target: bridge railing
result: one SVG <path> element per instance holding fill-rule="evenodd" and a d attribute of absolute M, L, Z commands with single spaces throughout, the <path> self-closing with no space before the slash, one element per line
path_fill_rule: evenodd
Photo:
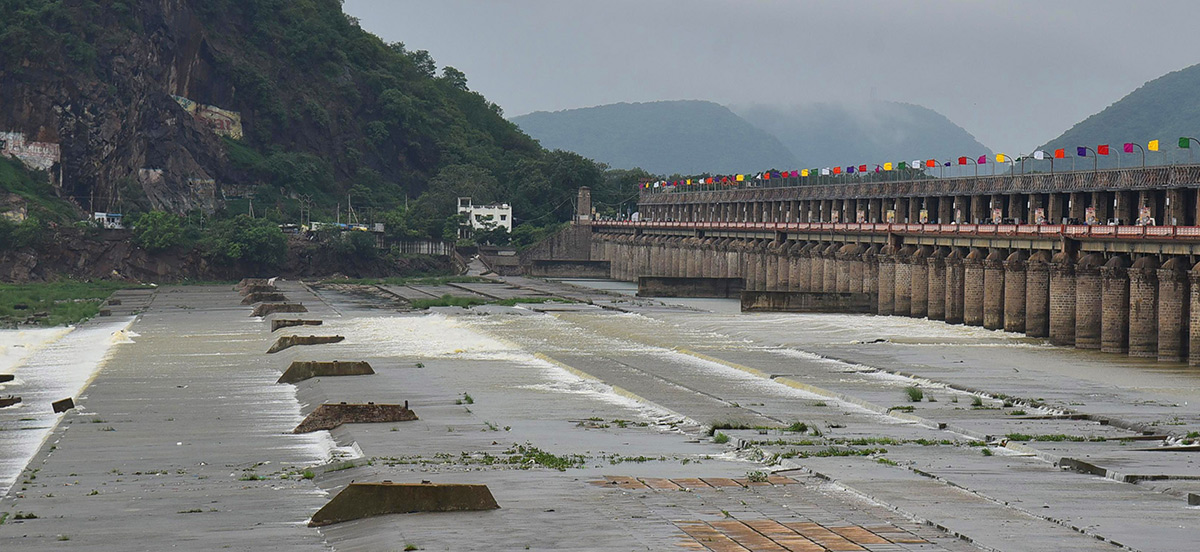
<path fill-rule="evenodd" d="M 1200 187 L 1200 164 L 1073 171 L 1068 172 L 983 175 L 977 176 L 931 177 L 913 180 L 866 180 L 874 177 L 859 180 L 855 177 L 824 177 L 809 179 L 783 179 L 780 185 L 765 181 L 737 186 L 708 185 L 679 186 L 641 189 L 639 203 L 648 205 L 699 202 L 725 202 L 775 200 L 805 200 L 886 198 L 1026 193 L 1052 193 L 1088 191 L 1143 190 Z"/>
<path fill-rule="evenodd" d="M 593 228 L 638 229 L 678 229 L 682 230 L 808 232 L 852 234 L 950 235 L 954 236 L 1068 238 L 1076 239 L 1141 240 L 1146 239 L 1200 241 L 1200 226 L 1138 226 L 999 224 L 923 224 L 881 223 L 714 222 L 654 221 L 597 221 L 592 224 Z"/>

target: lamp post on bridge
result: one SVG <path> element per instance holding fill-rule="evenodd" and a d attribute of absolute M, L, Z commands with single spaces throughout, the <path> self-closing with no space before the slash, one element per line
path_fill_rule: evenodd
<path fill-rule="evenodd" d="M 1139 150 L 1141 154 L 1142 163 L 1141 165 L 1144 169 L 1146 165 L 1145 158 L 1145 150 L 1140 144 L 1136 143 L 1125 143 L 1123 149 L 1125 153 L 1132 153 L 1135 146 Z M 1118 162 L 1118 168 L 1120 165 L 1119 160 Z"/>
<path fill-rule="evenodd" d="M 1095 150 L 1090 147 L 1086 146 L 1078 146 L 1077 151 L 1078 157 L 1087 157 L 1086 152 L 1092 152 L 1092 157 L 1094 161 L 1094 171 L 1098 171 L 1098 154 L 1096 154 Z"/>
<path fill-rule="evenodd" d="M 1179 148 L 1188 150 L 1189 164 L 1192 164 L 1192 156 L 1190 144 L 1193 140 L 1200 144 L 1200 139 L 1185 136 L 1179 138 L 1178 144 Z"/>

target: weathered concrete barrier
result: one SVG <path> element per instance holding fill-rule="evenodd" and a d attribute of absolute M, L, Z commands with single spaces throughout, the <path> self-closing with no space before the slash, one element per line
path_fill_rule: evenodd
<path fill-rule="evenodd" d="M 741 296 L 741 311 L 746 312 L 795 312 L 818 313 L 861 313 L 865 314 L 873 312 L 872 295 L 867 293 L 770 291 L 742 291 Z"/>
<path fill-rule="evenodd" d="M 527 269 L 527 275 L 537 277 L 566 277 L 589 278 L 608 278 L 611 270 L 609 261 L 579 260 L 532 260 Z"/>
<path fill-rule="evenodd" d="M 345 336 L 281 336 L 266 353 L 271 354 L 298 345 L 311 345 L 337 343 L 344 340 Z"/>
<path fill-rule="evenodd" d="M 288 300 L 284 294 L 277 292 L 255 292 L 246 295 L 241 302 L 241 304 L 246 305 L 265 302 L 278 302 L 283 303 Z"/>
<path fill-rule="evenodd" d="M 404 405 L 367 403 L 367 404 L 322 404 L 306 417 L 292 432 L 298 434 L 324 430 L 330 430 L 347 423 L 379 423 L 413 421 L 418 419 L 415 413 L 409 409 L 406 401 Z"/>
<path fill-rule="evenodd" d="M 265 286 L 270 285 L 270 280 L 265 278 L 244 278 L 236 284 L 233 289 L 236 290 L 240 290 L 250 286 Z"/>
<path fill-rule="evenodd" d="M 302 304 L 288 303 L 260 303 L 254 309 L 251 316 L 261 317 L 276 313 L 301 313 L 308 312 L 307 308 Z"/>
<path fill-rule="evenodd" d="M 248 286 L 239 290 L 239 295 L 245 296 L 256 293 L 274 293 L 279 291 L 276 287 L 268 285 L 251 285 L 253 286 Z"/>
<path fill-rule="evenodd" d="M 52 408 L 54 413 L 61 413 L 74 408 L 75 406 L 72 398 L 66 398 L 52 402 Z"/>
<path fill-rule="evenodd" d="M 641 297 L 682 297 L 705 298 L 735 298 L 740 296 L 744 288 L 744 278 L 709 277 L 699 278 L 648 276 L 641 276 L 637 278 L 638 286 L 637 295 Z"/>
<path fill-rule="evenodd" d="M 273 332 L 279 329 L 284 328 L 307 325 L 312 326 L 317 326 L 322 325 L 323 321 L 319 320 L 289 319 L 275 319 L 271 321 L 271 331 Z"/>
<path fill-rule="evenodd" d="M 351 361 L 347 362 L 339 361 L 324 362 L 320 361 L 294 361 L 278 380 L 277 383 L 294 383 L 316 377 L 371 375 L 376 373 L 367 361 Z"/>
<path fill-rule="evenodd" d="M 308 526 L 316 527 L 381 515 L 423 512 L 477 511 L 500 509 L 486 485 L 468 484 L 434 484 L 430 483 L 400 484 L 385 481 L 380 483 L 352 483 L 344 489 L 327 504 L 314 514 Z"/>

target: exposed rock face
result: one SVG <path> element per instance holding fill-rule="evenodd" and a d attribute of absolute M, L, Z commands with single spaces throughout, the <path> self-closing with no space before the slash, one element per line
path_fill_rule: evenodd
<path fill-rule="evenodd" d="M 206 38 L 202 24 L 182 0 L 142 0 L 132 9 L 145 32 L 127 33 L 129 40 L 97 41 L 96 69 L 89 71 L 40 65 L 35 51 L 21 67 L 0 67 L 0 131 L 23 133 L 28 141 L 59 144 L 62 161 L 51 169 L 52 180 L 61 184 L 60 195 L 70 199 L 86 211 L 105 211 L 116 206 L 118 197 L 139 200 L 153 208 L 183 213 L 195 209 L 211 211 L 218 206 L 222 185 L 237 182 L 237 176 L 230 170 L 220 138 L 173 100 L 171 95 L 198 96 L 209 102 L 232 99 L 233 86 L 215 76 L 213 68 L 216 54 Z"/>

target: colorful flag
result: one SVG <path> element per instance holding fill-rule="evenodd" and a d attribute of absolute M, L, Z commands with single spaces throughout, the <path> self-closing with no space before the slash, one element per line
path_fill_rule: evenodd
<path fill-rule="evenodd" d="M 908 169 L 908 165 L 907 162 L 900 162 L 899 165 L 899 170 L 904 170 Z"/>
<path fill-rule="evenodd" d="M 1002 153 L 998 153 L 1000 154 L 996 154 L 995 158 L 997 163 L 1003 163 L 1007 162 L 1007 156 Z"/>
<path fill-rule="evenodd" d="M 1147 149 L 1151 151 L 1159 151 L 1159 140 L 1153 140 L 1148 143 Z"/>
<path fill-rule="evenodd" d="M 800 175 L 803 177 L 808 177 L 809 175 L 809 171 L 808 169 L 804 169 L 800 171 Z"/>
<path fill-rule="evenodd" d="M 868 169 L 867 165 L 864 164 L 859 166 L 859 171 L 862 172 L 866 172 Z"/>
<path fill-rule="evenodd" d="M 1190 138 L 1186 137 L 1180 137 L 1178 141 L 1178 147 L 1184 149 L 1190 149 Z"/>
<path fill-rule="evenodd" d="M 1080 157 L 1086 157 L 1087 155 L 1087 147 L 1077 147 L 1077 155 Z"/>
<path fill-rule="evenodd" d="M 968 158 L 964 156 L 958 158 L 958 164 L 961 165 L 966 165 L 968 162 Z"/>
<path fill-rule="evenodd" d="M 982 165 L 987 163 L 987 155 L 985 154 L 986 155 L 981 155 L 976 161 L 977 164 Z"/>
<path fill-rule="evenodd" d="M 1133 152 L 1134 144 L 1132 143 L 1126 143 L 1123 145 L 1123 149 L 1124 153 L 1131 153 Z"/>
<path fill-rule="evenodd" d="M 841 167 L 834 167 L 832 172 L 833 172 L 834 175 L 840 174 L 842 171 Z"/>
<path fill-rule="evenodd" d="M 882 171 L 882 167 L 880 165 L 876 165 L 875 169 L 873 170 L 877 173 L 879 173 Z"/>
<path fill-rule="evenodd" d="M 1110 150 L 1109 145 L 1105 144 L 1106 145 L 1098 145 L 1095 152 L 1099 155 L 1110 155 Z"/>
<path fill-rule="evenodd" d="M 849 174 L 851 174 L 855 172 L 855 167 L 853 166 L 849 166 L 846 168 L 846 172 Z"/>
<path fill-rule="evenodd" d="M 938 162 L 934 159 L 930 159 L 925 162 L 926 167 L 936 167 Z"/>
<path fill-rule="evenodd" d="M 1054 152 L 1054 158 L 1065 158 L 1065 149 L 1059 148 L 1061 149 L 1056 149 Z"/>
<path fill-rule="evenodd" d="M 891 162 L 887 162 L 883 164 L 883 170 L 886 171 L 892 171 L 893 169 L 893 165 Z M 903 165 L 903 163 L 900 164 Z"/>
<path fill-rule="evenodd" d="M 770 172 L 767 172 L 760 175 L 760 178 L 767 180 L 770 180 L 771 176 Z"/>
<path fill-rule="evenodd" d="M 820 174 L 823 176 L 827 176 L 831 173 L 829 168 L 825 168 L 821 169 Z"/>
<path fill-rule="evenodd" d="M 951 166 L 951 162 L 949 161 L 943 163 L 943 166 L 947 167 Z"/>
<path fill-rule="evenodd" d="M 745 175 L 741 174 L 737 174 L 739 175 L 736 175 L 736 180 L 737 182 L 741 182 L 745 180 L 744 179 Z"/>
<path fill-rule="evenodd" d="M 1036 150 L 1038 151 L 1033 152 L 1033 158 L 1036 160 L 1042 160 L 1044 159 L 1046 154 L 1045 152 L 1041 150 Z"/>

